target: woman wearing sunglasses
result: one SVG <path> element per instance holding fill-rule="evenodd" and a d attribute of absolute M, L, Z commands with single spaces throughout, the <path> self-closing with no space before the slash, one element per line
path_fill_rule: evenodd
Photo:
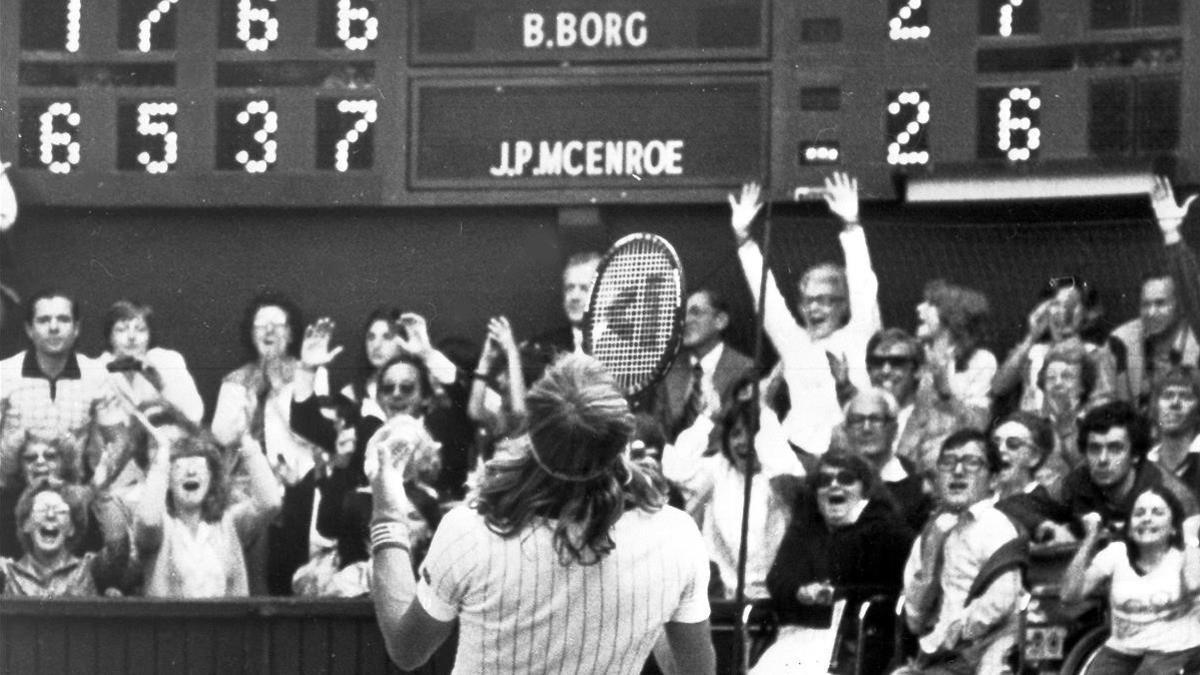
<path fill-rule="evenodd" d="M 782 623 L 778 639 L 759 660 L 754 672 L 827 672 L 837 630 L 849 631 L 853 625 L 854 608 L 861 600 L 878 593 L 896 593 L 900 589 L 904 564 L 913 537 L 876 472 L 863 457 L 833 449 L 820 458 L 796 504 L 791 522 L 766 580 Z M 857 636 L 845 631 L 839 647 L 837 672 L 852 672 Z M 882 672 L 890 653 L 886 649 L 877 654 L 865 653 L 864 673 Z M 834 594 L 847 599 L 848 609 L 840 626 L 830 626 Z"/>
<path fill-rule="evenodd" d="M 1074 539 L 1065 525 L 1071 520 L 1070 510 L 1058 500 L 1062 475 L 1058 471 L 1046 468 L 1045 463 L 1053 450 L 1055 441 L 1053 428 L 1047 419 L 1025 411 L 1016 411 L 1001 420 L 993 429 L 991 437 L 1000 454 L 1001 462 L 995 489 L 998 500 L 995 507 L 1021 525 L 1037 541 Z"/>

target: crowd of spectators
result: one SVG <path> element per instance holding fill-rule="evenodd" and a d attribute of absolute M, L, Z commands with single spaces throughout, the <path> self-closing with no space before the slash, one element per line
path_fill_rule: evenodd
<path fill-rule="evenodd" d="M 766 373 L 724 340 L 731 309 L 716 288 L 694 288 L 686 300 L 681 353 L 654 392 L 640 400 L 634 459 L 652 470 L 657 488 L 697 520 L 709 548 L 713 597 L 771 599 L 788 628 L 762 659 L 761 672 L 814 667 L 808 658 L 828 649 L 833 598 L 904 592 L 907 626 L 919 639 L 913 672 L 997 672 L 1015 637 L 1020 551 L 1032 544 L 1082 542 L 1063 583 L 1070 599 L 1105 588 L 1113 605 L 1114 629 L 1104 659 L 1200 667 L 1200 560 L 1196 543 L 1200 489 L 1200 264 L 1179 233 L 1191 199 L 1178 203 L 1168 182 L 1159 179 L 1151 196 L 1167 265 L 1149 272 L 1140 290 L 1140 315 L 1107 335 L 1098 330 L 1096 289 L 1075 275 L 1052 278 L 1029 315 L 1026 335 L 1001 361 L 984 346 L 990 301 L 979 291 L 943 280 L 930 280 L 916 309 L 916 333 L 884 326 L 855 179 L 838 173 L 826 180 L 825 199 L 840 223 L 844 264 L 822 263 L 799 275 L 797 306 L 789 308 L 770 270 L 753 235 L 762 195 L 753 183 L 730 197 L 732 244 L 780 362 Z M 565 325 L 522 342 L 504 317 L 491 318 L 474 370 L 439 351 L 423 316 L 386 306 L 368 315 L 360 337 L 364 357 L 353 381 L 334 394 L 327 372 L 342 351 L 328 318 L 306 323 L 293 301 L 275 292 L 253 297 L 243 315 L 244 364 L 225 375 L 209 419 L 183 355 L 156 343 L 152 308 L 124 298 L 112 304 L 102 327 L 110 349 L 93 359 L 75 350 L 81 327 L 72 295 L 55 289 L 28 298 L 24 322 L 30 347 L 0 363 L 0 575 L 5 596 L 137 595 L 184 598 L 254 595 L 364 595 L 370 591 L 369 543 L 371 448 L 398 433 L 417 450 L 405 476 L 415 565 L 448 507 L 473 498 L 474 473 L 523 449 L 527 387 L 556 353 L 582 351 L 581 328 L 597 254 L 571 257 L 563 274 Z M 1168 642 L 1154 632 L 1187 625 Z"/>

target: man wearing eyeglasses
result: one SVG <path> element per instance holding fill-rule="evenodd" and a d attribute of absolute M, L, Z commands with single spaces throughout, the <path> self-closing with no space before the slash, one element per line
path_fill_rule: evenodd
<path fill-rule="evenodd" d="M 953 431 L 971 425 L 974 413 L 964 407 L 957 398 L 944 399 L 936 396 L 918 396 L 918 389 L 924 358 L 924 351 L 918 339 L 902 329 L 888 328 L 876 332 L 867 343 L 866 367 L 871 384 L 892 393 L 899 407 L 896 416 L 896 429 L 892 446 L 895 455 L 913 463 L 916 471 L 923 474 L 932 471 L 943 440 Z"/>
<path fill-rule="evenodd" d="M 897 456 L 893 450 L 897 427 L 898 404 L 890 392 L 877 386 L 858 391 L 845 406 L 842 426 L 835 438 L 835 444 L 844 443 L 847 450 L 868 460 L 895 500 L 905 521 L 913 531 L 919 531 L 924 525 L 932 505 L 930 497 L 925 493 L 924 482 L 911 461 Z"/>
<path fill-rule="evenodd" d="M 704 406 L 706 392 L 713 391 L 719 396 L 722 410 L 728 405 L 732 397 L 730 386 L 753 369 L 753 360 L 723 341 L 723 333 L 730 321 L 728 302 L 713 289 L 701 288 L 691 293 L 687 299 L 682 332 L 682 352 L 657 388 L 655 394 L 654 409 L 656 416 L 672 442 L 685 429 L 697 420 Z"/>
<path fill-rule="evenodd" d="M 906 624 L 918 637 L 921 652 L 906 672 L 947 674 L 1002 673 L 1004 659 L 1015 638 L 1018 599 L 1021 591 L 1020 573 L 1011 555 L 1019 534 L 1009 518 L 996 509 L 992 485 L 1001 465 L 1000 453 L 984 432 L 966 428 L 946 438 L 937 460 L 936 490 L 939 503 L 938 510 L 912 548 L 904 574 Z"/>

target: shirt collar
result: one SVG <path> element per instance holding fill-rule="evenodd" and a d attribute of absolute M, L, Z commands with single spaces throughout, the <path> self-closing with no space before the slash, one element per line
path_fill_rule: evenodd
<path fill-rule="evenodd" d="M 979 519 L 981 515 L 989 510 L 993 509 L 998 500 L 998 495 L 994 494 L 973 504 L 965 511 L 974 519 Z"/>
<path fill-rule="evenodd" d="M 56 566 L 49 568 L 45 568 L 37 564 L 29 553 L 14 564 L 24 573 L 30 577 L 45 581 L 53 577 L 69 572 L 77 567 L 83 561 L 79 557 L 72 555 L 67 556 Z"/>
<path fill-rule="evenodd" d="M 1159 461 L 1161 444 L 1154 446 L 1147 454 L 1147 459 L 1150 461 L 1155 462 Z M 1200 454 L 1200 435 L 1197 435 L 1189 446 L 1187 454 Z"/>
<path fill-rule="evenodd" d="M 723 342 L 718 342 L 710 351 L 701 358 L 698 361 L 704 373 L 711 376 L 715 371 L 723 352 Z M 693 356 L 690 361 L 692 365 L 696 365 L 697 359 Z"/>
<path fill-rule="evenodd" d="M 893 483 L 906 479 L 910 474 L 905 469 L 898 456 L 893 455 L 890 460 L 881 467 L 879 473 L 880 477 L 884 482 Z"/>
<path fill-rule="evenodd" d="M 22 364 L 22 378 L 52 379 L 43 372 L 38 363 L 35 350 L 27 349 Z M 55 379 L 81 379 L 81 371 L 76 354 L 73 350 L 68 356 L 67 363 L 62 371 Z"/>

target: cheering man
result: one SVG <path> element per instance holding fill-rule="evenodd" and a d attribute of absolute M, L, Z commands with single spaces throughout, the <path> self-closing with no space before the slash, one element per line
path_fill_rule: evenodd
<path fill-rule="evenodd" d="M 633 430 L 633 418 L 614 381 L 597 360 L 581 355 L 565 355 L 534 385 L 528 397 L 529 440 L 525 451 L 491 460 L 473 500 L 445 515 L 414 583 L 405 517 L 410 508 L 402 484 L 409 448 L 385 426 L 367 449 L 379 454 L 381 468 L 373 482 L 374 505 L 372 540 L 375 609 L 390 658 L 401 668 L 412 669 L 424 663 L 459 623 L 455 672 L 528 673 L 573 670 L 602 673 L 639 673 L 658 636 L 664 633 L 681 673 L 713 673 L 716 665 L 708 625 L 708 558 L 697 528 L 687 515 L 663 504 L 651 482 L 623 453 Z"/>

